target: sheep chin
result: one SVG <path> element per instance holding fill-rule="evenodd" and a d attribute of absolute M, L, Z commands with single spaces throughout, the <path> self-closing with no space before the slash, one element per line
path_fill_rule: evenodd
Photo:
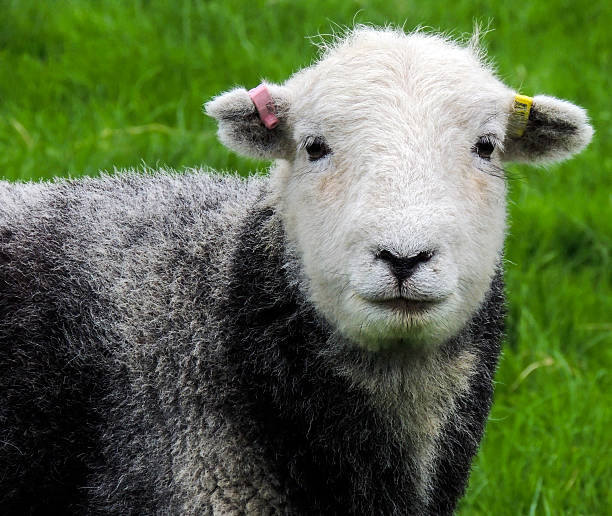
<path fill-rule="evenodd" d="M 453 321 L 452 327 L 448 321 L 448 315 L 452 312 L 450 308 L 451 302 L 447 301 L 432 303 L 407 304 L 406 307 L 390 304 L 360 299 L 358 310 L 354 311 L 362 316 L 358 319 L 348 319 L 344 324 L 337 324 L 341 334 L 351 342 L 364 349 L 372 351 L 391 350 L 402 352 L 434 351 L 460 331 L 462 326 L 461 321 Z"/>

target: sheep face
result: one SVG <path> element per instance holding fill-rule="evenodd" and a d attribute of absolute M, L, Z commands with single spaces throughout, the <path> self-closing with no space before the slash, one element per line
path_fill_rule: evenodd
<path fill-rule="evenodd" d="M 502 162 L 509 159 L 540 160 L 560 159 L 582 148 L 592 136 L 583 111 L 570 104 L 548 97 L 540 97 L 547 140 L 536 134 L 538 127 L 530 127 L 519 140 L 513 125 L 512 107 L 515 93 L 495 78 L 473 49 L 460 46 L 438 36 L 360 29 L 327 50 L 319 62 L 293 76 L 284 86 L 268 85 L 281 124 L 271 131 L 263 126 L 244 90 L 232 90 L 209 103 L 206 111 L 220 121 L 219 138 L 231 147 L 248 155 L 278 159 L 271 172 L 272 196 L 290 241 L 300 256 L 310 298 L 321 314 L 344 336 L 369 349 L 408 345 L 434 347 L 459 332 L 483 301 L 502 255 L 505 225 L 506 190 Z M 568 126 L 560 131 L 560 117 Z"/>

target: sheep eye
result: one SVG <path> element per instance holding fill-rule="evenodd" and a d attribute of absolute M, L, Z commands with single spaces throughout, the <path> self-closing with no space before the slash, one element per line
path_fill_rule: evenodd
<path fill-rule="evenodd" d="M 484 136 L 479 138 L 477 142 L 472 149 L 479 157 L 486 160 L 490 160 L 493 152 L 495 148 L 495 143 L 490 136 Z"/>
<path fill-rule="evenodd" d="M 330 149 L 322 139 L 316 138 L 306 144 L 305 148 L 308 155 L 309 161 L 317 161 L 325 156 L 330 153 Z"/>

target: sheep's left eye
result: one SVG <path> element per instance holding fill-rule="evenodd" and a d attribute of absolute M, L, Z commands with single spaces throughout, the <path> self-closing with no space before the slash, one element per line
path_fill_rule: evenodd
<path fill-rule="evenodd" d="M 488 136 L 480 137 L 472 149 L 479 157 L 489 161 L 495 148 L 495 142 Z"/>

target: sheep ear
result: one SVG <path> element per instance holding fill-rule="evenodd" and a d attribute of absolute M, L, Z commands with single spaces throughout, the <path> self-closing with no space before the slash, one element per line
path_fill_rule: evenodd
<path fill-rule="evenodd" d="M 585 148 L 591 140 L 594 131 L 590 124 L 585 110 L 569 102 L 548 96 L 535 96 L 533 99 L 516 95 L 510 118 L 508 133 L 505 140 L 502 160 L 507 161 L 538 163 L 549 163 L 565 160 Z M 532 99 L 531 109 L 527 105 Z"/>
<path fill-rule="evenodd" d="M 259 112 L 246 89 L 238 88 L 225 92 L 206 103 L 204 109 L 206 114 L 218 120 L 218 137 L 224 145 L 240 154 L 250 157 L 265 159 L 290 158 L 294 148 L 290 134 L 288 119 L 290 107 L 290 97 L 289 90 L 285 87 L 272 84 L 265 84 L 264 89 L 269 95 L 267 104 L 270 111 L 279 122 L 265 124 Z"/>

